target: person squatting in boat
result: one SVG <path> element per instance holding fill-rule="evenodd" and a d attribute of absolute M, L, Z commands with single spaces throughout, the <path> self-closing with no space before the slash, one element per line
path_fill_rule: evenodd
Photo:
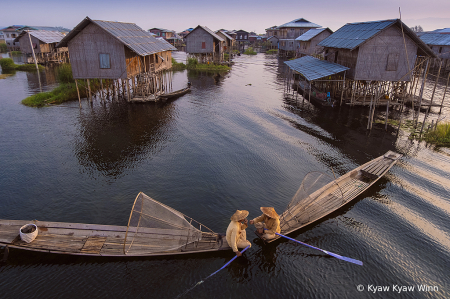
<path fill-rule="evenodd" d="M 246 218 L 248 216 L 249 212 L 245 210 L 238 210 L 230 217 L 231 221 L 227 229 L 226 234 L 226 238 L 229 245 L 238 257 L 242 255 L 238 248 L 244 248 L 248 246 L 252 247 L 251 244 L 246 238 L 246 232 L 245 230 L 248 226 L 248 222 Z"/>
<path fill-rule="evenodd" d="M 254 224 L 260 234 L 267 240 L 272 239 L 276 237 L 276 233 L 281 233 L 279 216 L 273 207 L 261 207 L 260 209 L 263 213 L 262 215 L 252 220 L 250 220 L 250 224 Z"/>

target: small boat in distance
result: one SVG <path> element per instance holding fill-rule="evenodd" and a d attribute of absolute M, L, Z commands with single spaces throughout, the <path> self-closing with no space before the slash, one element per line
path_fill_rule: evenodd
<path fill-rule="evenodd" d="M 134 202 L 127 226 L 119 226 L 71 223 L 15 220 L 0 220 L 0 246 L 42 252 L 74 255 L 119 257 L 136 256 L 150 256 L 173 255 L 224 250 L 231 250 L 224 236 L 216 233 L 193 219 L 155 200 L 140 192 Z M 32 242 L 28 243 L 22 240 L 19 234 L 21 227 L 30 223 L 36 224 L 38 231 L 38 235 Z"/>
<path fill-rule="evenodd" d="M 299 189 L 289 204 L 287 208 L 280 216 L 280 222 L 281 234 L 286 235 L 313 223 L 321 219 L 342 207 L 350 202 L 376 182 L 380 178 L 402 157 L 402 155 L 391 151 L 389 151 L 381 156 L 360 166 L 355 169 L 336 179 L 331 178 L 326 174 L 319 172 L 310 172 L 305 176 Z M 266 240 L 258 232 L 254 232 L 267 243 L 273 242 L 281 237 L 277 235 L 274 239 Z"/>
<path fill-rule="evenodd" d="M 191 84 L 188 84 L 188 86 L 182 89 L 173 92 L 167 93 L 161 92 L 147 96 L 141 96 L 137 95 L 132 98 L 130 102 L 156 102 L 161 100 L 164 101 L 170 99 L 174 99 L 179 97 L 189 92 L 191 88 Z"/>

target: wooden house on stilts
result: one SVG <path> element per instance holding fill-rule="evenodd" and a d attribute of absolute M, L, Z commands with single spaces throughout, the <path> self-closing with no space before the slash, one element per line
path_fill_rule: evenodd
<path fill-rule="evenodd" d="M 157 100 L 160 95 L 168 91 L 171 87 L 169 75 L 163 71 L 172 68 L 171 51 L 177 49 L 165 41 L 156 39 L 149 33 L 132 23 L 128 23 L 94 20 L 87 17 L 68 33 L 56 47 L 68 47 L 74 80 L 87 80 L 88 95 L 92 100 L 90 80 L 95 79 L 100 80 L 100 95 L 102 99 L 111 96 L 116 97 L 120 95 L 129 101 L 136 100 Z"/>
<path fill-rule="evenodd" d="M 219 63 L 224 60 L 224 55 L 223 48 L 225 43 L 224 39 L 205 26 L 198 25 L 198 26 L 185 36 L 186 46 L 186 52 L 191 56 L 197 58 L 199 62 L 204 63 L 211 62 L 215 63 Z"/>
<path fill-rule="evenodd" d="M 36 30 L 31 30 L 27 31 L 23 30 L 13 42 L 19 42 L 21 51 L 25 58 L 25 62 L 34 64 L 33 53 L 34 52 L 37 62 L 42 64 L 51 63 L 60 63 L 68 61 L 68 48 L 64 47 L 56 48 L 56 45 L 63 39 L 65 35 L 58 31 Z"/>

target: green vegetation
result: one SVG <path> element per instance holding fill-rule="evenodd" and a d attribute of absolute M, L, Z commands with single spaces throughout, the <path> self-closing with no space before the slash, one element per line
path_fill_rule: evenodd
<path fill-rule="evenodd" d="M 182 70 L 186 69 L 186 65 L 183 63 L 178 63 L 173 57 L 172 59 L 172 70 Z"/>
<path fill-rule="evenodd" d="M 6 53 L 7 51 L 7 47 L 6 43 L 0 43 L 0 53 Z"/>
<path fill-rule="evenodd" d="M 230 67 L 229 67 L 225 65 L 220 65 L 211 63 L 207 64 L 200 64 L 196 58 L 189 58 L 187 63 L 186 68 L 190 70 L 202 70 L 221 71 L 225 71 L 230 70 Z"/>
<path fill-rule="evenodd" d="M 19 65 L 15 64 L 13 60 L 10 58 L 3 58 L 1 59 L 0 60 L 0 65 L 2 68 L 2 70 L 10 70 L 29 71 L 36 71 L 36 67 L 35 64 L 27 64 Z M 43 70 L 45 69 L 43 66 L 39 65 L 38 66 L 39 70 Z"/>
<path fill-rule="evenodd" d="M 11 54 L 14 55 L 20 55 L 23 53 L 20 51 L 11 51 Z"/>
<path fill-rule="evenodd" d="M 56 76 L 60 85 L 52 91 L 35 94 L 22 100 L 22 104 L 32 107 L 40 107 L 51 104 L 60 104 L 69 101 L 78 100 L 78 95 L 75 82 L 72 75 L 71 64 L 61 64 L 56 71 Z M 83 80 L 79 80 L 78 85 L 81 99 L 88 96 L 88 88 L 87 83 Z M 90 80 L 91 93 L 93 93 L 100 89 L 101 85 L 98 79 Z"/>
<path fill-rule="evenodd" d="M 258 53 L 254 51 L 252 47 L 250 47 L 242 54 L 251 55 L 255 55 Z"/>
<path fill-rule="evenodd" d="M 14 75 L 12 74 L 0 74 L 0 79 L 4 79 L 8 77 Z"/>
<path fill-rule="evenodd" d="M 441 124 L 438 124 L 435 130 L 432 130 L 425 134 L 423 139 L 427 142 L 430 143 L 434 144 L 438 146 L 450 147 L 450 123 L 445 123 Z"/>
<path fill-rule="evenodd" d="M 232 53 L 234 54 L 238 54 L 241 52 L 238 50 L 233 50 Z"/>
<path fill-rule="evenodd" d="M 227 61 L 229 60 L 229 54 L 228 53 L 224 53 L 224 60 Z"/>
<path fill-rule="evenodd" d="M 266 50 L 266 54 L 275 54 L 279 51 L 276 49 L 271 49 L 267 51 Z"/>

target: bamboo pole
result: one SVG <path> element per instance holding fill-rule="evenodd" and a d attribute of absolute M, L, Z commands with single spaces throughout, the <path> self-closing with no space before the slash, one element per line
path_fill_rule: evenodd
<path fill-rule="evenodd" d="M 419 102 L 416 119 L 416 124 L 417 126 L 420 110 L 421 105 L 424 91 L 425 87 L 426 79 L 428 74 L 429 68 L 429 60 L 427 60 L 426 68 L 425 69 L 424 74 L 424 78 L 422 84 L 420 95 Z"/>
<path fill-rule="evenodd" d="M 92 98 L 91 93 L 90 82 L 88 78 L 87 80 L 88 92 L 89 96 L 87 97 L 89 97 L 89 101 L 92 102 Z"/>
<path fill-rule="evenodd" d="M 435 93 L 435 92 L 440 75 L 442 63 L 442 61 L 441 60 L 439 67 L 438 72 L 435 83 L 432 94 L 430 102 L 430 105 L 424 117 L 424 118 L 421 129 L 420 135 L 422 134 L 424 127 L 424 125 L 432 106 Z"/>
<path fill-rule="evenodd" d="M 345 81 L 346 71 L 344 71 L 344 75 L 342 83 L 342 90 L 341 94 L 340 105 L 342 105 L 344 92 L 345 86 Z"/>
<path fill-rule="evenodd" d="M 28 30 L 27 32 L 29 37 L 30 45 L 32 52 L 33 57 L 35 64 L 37 72 L 39 84 L 40 92 L 42 92 L 41 80 L 40 79 L 40 74 L 38 66 L 36 57 L 32 43 L 31 38 L 30 32 Z M 12 59 L 12 56 L 11 57 Z"/>
<path fill-rule="evenodd" d="M 103 98 L 104 96 L 103 83 L 103 79 L 100 79 L 101 91 L 100 89 L 101 98 L 101 102 L 105 101 L 104 100 Z"/>
<path fill-rule="evenodd" d="M 442 111 L 444 101 L 447 90 L 449 83 L 450 76 L 450 72 L 449 72 L 446 85 L 444 92 L 443 98 L 442 99 L 440 108 L 439 115 L 439 117 Z M 445 69 L 444 70 L 445 72 Z"/>
<path fill-rule="evenodd" d="M 76 86 L 78 98 L 79 100 L 79 104 L 80 108 L 82 108 L 80 95 L 78 86 L 77 79 L 75 79 Z"/>

